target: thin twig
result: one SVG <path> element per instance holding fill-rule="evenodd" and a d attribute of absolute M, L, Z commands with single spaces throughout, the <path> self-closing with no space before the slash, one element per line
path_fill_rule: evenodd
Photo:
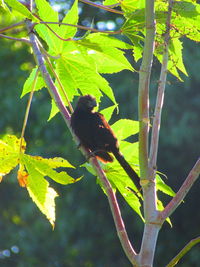
<path fill-rule="evenodd" d="M 8 31 L 13 29 L 14 28 L 24 25 L 24 21 L 21 21 L 21 22 L 14 24 L 4 28 L 0 29 L 0 33 Z"/>
<path fill-rule="evenodd" d="M 39 69 L 37 69 L 34 79 L 34 81 L 33 81 L 31 90 L 28 101 L 25 114 L 24 118 L 23 125 L 21 133 L 20 144 L 20 154 L 22 151 L 22 141 L 24 136 L 25 130 L 27 123 L 30 110 L 31 105 L 34 92 L 38 76 L 39 72 Z"/>
<path fill-rule="evenodd" d="M 124 12 L 110 8 L 113 7 L 120 5 L 118 4 L 113 5 L 109 6 L 105 6 L 100 4 L 97 4 L 97 3 L 86 0 L 78 0 L 84 3 L 98 8 L 114 13 L 122 15 L 124 14 Z"/>
<path fill-rule="evenodd" d="M 0 34 L 0 38 L 4 38 L 16 41 L 24 42 L 30 45 L 30 41 L 28 39 L 22 38 L 17 38 L 9 36 L 2 34 Z"/>
<path fill-rule="evenodd" d="M 149 165 L 149 175 L 150 179 L 155 179 L 156 169 L 157 155 L 158 149 L 159 135 L 161 119 L 162 109 L 163 105 L 164 97 L 166 82 L 167 75 L 168 59 L 169 42 L 170 38 L 170 26 L 172 10 L 173 0 L 169 0 L 169 1 L 166 24 L 166 31 L 164 37 L 164 48 L 163 55 L 162 64 L 159 83 L 158 84 L 158 89 L 156 103 L 153 122 L 151 140 L 150 148 Z"/>
<path fill-rule="evenodd" d="M 200 235 L 199 237 L 192 239 L 178 254 L 165 266 L 167 267 L 171 267 L 175 266 L 184 255 L 190 250 L 191 250 L 192 247 L 200 242 Z"/>
<path fill-rule="evenodd" d="M 188 175 L 186 179 L 175 196 L 173 198 L 168 204 L 162 212 L 160 213 L 159 218 L 160 223 L 163 223 L 175 210 L 183 200 L 192 186 L 193 184 L 198 178 L 200 174 L 200 159 L 198 159 L 196 163 Z"/>
<path fill-rule="evenodd" d="M 100 30 L 93 28 L 80 25 L 71 24 L 67 23 L 57 22 L 50 22 L 42 21 L 42 19 L 39 23 L 35 23 L 34 22 L 33 27 L 36 25 L 40 24 L 44 24 L 48 26 L 48 24 L 52 24 L 63 25 L 67 26 L 74 27 L 84 30 L 94 32 L 106 33 L 111 34 L 120 34 L 121 32 L 121 30 L 115 31 L 106 31 Z M 60 39 L 64 41 L 68 41 L 71 39 L 65 39 L 56 34 L 56 36 Z M 49 26 L 48 28 L 54 33 L 55 33 Z"/>
<path fill-rule="evenodd" d="M 113 191 L 111 186 L 105 175 L 104 171 L 101 168 L 96 158 L 90 158 L 90 162 L 95 170 L 102 183 L 103 184 L 107 194 L 110 206 L 114 220 L 117 231 L 119 237 L 124 250 L 127 256 L 132 263 L 136 265 L 136 253 L 130 243 L 121 215 L 120 211 L 115 194 Z M 63 118 L 71 132 L 73 137 L 77 144 L 80 144 L 80 142 L 74 134 L 71 128 L 70 121 L 70 115 L 61 98 L 57 89 L 54 84 L 52 79 L 49 74 L 45 65 L 43 56 L 39 48 L 35 34 L 31 31 L 32 27 L 32 23 L 27 19 L 26 24 L 29 32 L 29 36 L 36 62 L 39 67 L 41 74 L 45 81 L 50 94 L 58 107 Z M 81 151 L 86 156 L 84 157 L 89 158 L 89 151 L 83 147 L 81 147 Z"/>

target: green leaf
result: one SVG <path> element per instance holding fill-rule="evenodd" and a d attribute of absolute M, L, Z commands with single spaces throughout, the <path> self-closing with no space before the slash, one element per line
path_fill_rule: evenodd
<path fill-rule="evenodd" d="M 141 206 L 139 199 L 133 191 L 137 189 L 132 181 L 127 175 L 122 168 L 118 163 L 114 165 L 112 163 L 110 164 L 105 165 L 105 169 L 104 169 L 109 180 L 112 182 L 123 197 L 125 200 L 134 211 L 143 219 L 142 215 L 140 210 Z"/>
<path fill-rule="evenodd" d="M 170 43 L 169 50 L 169 64 L 168 68 L 171 73 L 176 72 L 175 69 L 176 68 L 178 69 L 187 76 L 188 76 L 187 72 L 183 63 L 182 48 L 183 50 L 182 43 L 178 38 L 172 38 Z"/>
<path fill-rule="evenodd" d="M 62 45 L 63 41 L 61 43 L 60 40 L 52 31 L 47 28 L 47 25 L 41 24 L 39 24 L 34 27 L 42 39 L 45 41 L 49 48 L 49 53 L 57 56 L 62 49 Z M 58 17 L 58 13 L 55 11 L 53 9 L 47 1 L 43 0 L 37 0 L 35 1 L 37 6 L 39 15 L 42 20 L 46 22 L 59 22 Z M 48 27 L 50 27 L 55 33 L 59 33 L 60 28 L 58 24 L 49 24 Z"/>
<path fill-rule="evenodd" d="M 133 191 L 137 190 L 137 189 L 132 180 L 130 179 L 122 168 L 117 161 L 112 162 L 114 163 L 106 164 L 101 164 L 105 172 L 107 177 L 111 183 L 113 188 L 113 190 L 118 190 L 125 200 L 134 211 L 143 219 L 142 215 L 140 210 L 141 206 L 139 199 Z M 86 167 L 88 171 L 95 176 L 97 175 L 94 171 L 94 170 L 90 164 L 86 163 L 81 166 Z M 101 186 L 103 191 L 105 192 L 105 191 L 101 183 L 102 182 L 99 182 L 100 186 Z M 137 195 L 140 195 L 139 191 Z"/>
<path fill-rule="evenodd" d="M 21 98 L 28 93 L 31 92 L 32 88 L 32 85 L 34 81 L 37 70 L 37 68 L 34 68 L 27 79 L 26 80 L 24 84 L 21 96 Z M 42 77 L 41 78 L 40 73 L 38 77 L 37 76 L 37 81 L 35 85 L 34 91 L 37 91 L 41 89 L 46 86 L 44 81 Z"/>
<path fill-rule="evenodd" d="M 134 50 L 134 58 L 136 62 L 140 59 L 142 58 L 143 48 L 141 44 L 139 43 L 137 44 L 135 44 L 134 48 L 133 52 Z M 134 42 L 133 40 L 132 42 Z"/>
<path fill-rule="evenodd" d="M 156 175 L 156 186 L 157 190 L 159 190 L 167 195 L 171 196 L 171 197 L 175 196 L 175 192 L 173 191 L 171 187 L 170 187 L 166 184 L 164 182 L 159 175 Z"/>
<path fill-rule="evenodd" d="M 24 157 L 23 160 L 24 162 L 29 175 L 28 176 L 28 182 L 27 189 L 29 193 L 30 196 L 43 214 L 46 215 L 47 218 L 54 228 L 55 218 L 55 197 L 59 195 L 55 192 L 53 188 L 49 187 L 49 183 L 45 180 L 42 174 L 36 169 L 33 161 L 29 160 L 29 157 Z"/>
<path fill-rule="evenodd" d="M 137 142 L 132 143 L 125 141 L 120 141 L 120 150 L 126 159 L 133 168 L 139 172 L 139 157 L 138 159 L 139 151 L 138 153 L 139 147 L 139 143 Z"/>
<path fill-rule="evenodd" d="M 101 115 L 102 113 L 108 122 L 110 120 L 113 113 L 115 109 L 115 108 L 119 107 L 116 105 L 112 105 L 114 106 L 111 106 L 100 111 Z"/>
<path fill-rule="evenodd" d="M 24 155 L 26 161 L 24 162 L 26 168 L 26 165 L 27 161 L 31 162 L 32 166 L 44 177 L 48 177 L 57 182 L 57 183 L 64 184 L 64 185 L 73 183 L 79 180 L 80 179 L 76 179 L 76 180 L 69 175 L 67 173 L 63 171 L 59 172 L 55 171 L 54 168 L 63 167 L 68 167 L 72 168 L 73 166 L 65 160 L 60 158 L 46 159 L 43 158 L 38 156 L 34 156 Z"/>
<path fill-rule="evenodd" d="M 66 23 L 70 24 L 77 25 L 78 19 L 78 0 L 75 0 L 72 7 L 68 12 L 62 21 L 62 23 Z M 60 33 L 63 38 L 65 38 L 65 39 L 74 37 L 77 31 L 77 29 L 76 27 L 61 25 L 60 28 Z"/>
<path fill-rule="evenodd" d="M 173 6 L 173 10 L 175 14 L 172 20 L 172 27 L 171 31 L 175 34 L 179 33 L 180 37 L 184 35 L 191 39 L 192 40 L 200 42 L 200 6 L 198 3 L 182 1 L 178 1 L 180 2 L 175 2 Z"/>
<path fill-rule="evenodd" d="M 61 82 L 68 97 L 69 101 L 71 101 L 75 95 L 79 95 L 78 88 L 83 95 L 90 94 L 94 95 L 98 103 L 102 95 L 102 92 L 108 96 L 112 100 L 115 105 L 116 103 L 115 98 L 111 88 L 108 83 L 101 75 L 96 72 L 79 52 L 78 50 L 71 50 L 73 51 L 68 51 L 62 54 L 61 58 L 58 59 L 56 63 L 56 72 Z M 53 104 L 53 112 L 51 112 L 51 118 L 58 111 L 56 106 Z M 65 98 L 61 90 L 58 89 L 63 100 L 66 105 Z"/>
<path fill-rule="evenodd" d="M 19 155 L 20 149 L 20 139 L 13 135 L 5 135 L 0 141 L 0 178 L 1 178 L 7 174 L 18 165 L 19 161 L 20 153 Z M 24 150 L 26 145 L 24 139 L 22 143 Z"/>
<path fill-rule="evenodd" d="M 157 200 L 157 202 L 158 210 L 161 211 L 164 209 L 163 203 L 159 200 Z M 170 219 L 169 216 L 166 220 L 169 224 L 172 228 L 172 224 Z"/>
<path fill-rule="evenodd" d="M 121 6 L 122 10 L 126 13 L 132 13 L 134 11 L 145 7 L 145 1 L 143 0 L 125 0 L 121 1 Z"/>
<path fill-rule="evenodd" d="M 32 14 L 31 13 L 23 4 L 16 0 L 5 0 L 5 1 L 12 9 L 17 11 L 22 15 L 27 18 L 32 18 Z"/>
<path fill-rule="evenodd" d="M 116 0 L 106 0 L 102 2 L 104 3 L 102 4 L 107 5 L 112 5 L 117 4 L 120 2 Z"/>
<path fill-rule="evenodd" d="M 87 59 L 85 59 L 91 63 L 98 72 L 103 73 L 114 73 L 126 69 L 133 71 L 133 68 L 124 55 L 124 51 L 118 50 L 121 49 L 133 49 L 133 46 L 129 44 L 115 38 L 111 37 L 106 34 L 96 33 L 92 33 L 94 34 L 90 34 L 85 38 L 78 41 L 79 45 L 83 46 L 85 48 L 84 50 L 87 57 Z"/>
<path fill-rule="evenodd" d="M 123 140 L 130 136 L 138 133 L 139 131 L 139 123 L 140 122 L 127 119 L 120 119 L 111 126 L 112 129 L 116 135 L 119 141 L 122 140 Z"/>

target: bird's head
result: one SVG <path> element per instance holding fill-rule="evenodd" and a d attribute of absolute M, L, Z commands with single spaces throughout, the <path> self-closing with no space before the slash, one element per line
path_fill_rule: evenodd
<path fill-rule="evenodd" d="M 87 94 L 89 95 L 81 96 L 79 99 L 77 105 L 77 107 L 85 110 L 92 110 L 95 106 L 96 108 L 97 104 L 96 100 L 94 96 Z"/>

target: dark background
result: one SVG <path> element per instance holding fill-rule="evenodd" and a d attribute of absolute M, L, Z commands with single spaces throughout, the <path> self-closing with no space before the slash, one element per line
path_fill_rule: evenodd
<path fill-rule="evenodd" d="M 122 267 L 131 266 L 122 249 L 117 236 L 106 197 L 96 183 L 95 179 L 83 169 L 78 169 L 74 176 L 86 175 L 81 181 L 73 185 L 63 186 L 50 182 L 57 191 L 60 197 L 56 199 L 57 211 L 56 225 L 54 232 L 48 222 L 28 196 L 27 191 L 19 186 L 16 177 L 16 170 L 6 176 L 0 186 L 0 266 L 30 267 L 34 266 L 71 267 L 112 267 L 117 266 Z M 169 176 L 167 182 L 176 192 L 180 186 L 197 159 L 199 155 L 200 146 L 199 142 L 200 128 L 199 124 L 200 104 L 200 96 L 199 92 L 200 82 L 200 45 L 183 38 L 184 48 L 183 52 L 185 65 L 188 72 L 188 77 L 182 76 L 184 83 L 169 75 L 166 89 L 165 102 L 163 110 L 160 144 L 158 156 L 158 170 Z M 28 46 L 11 41 L 0 39 L 0 97 L 0 126 L 1 134 L 7 133 L 20 135 L 28 97 L 20 98 L 21 91 L 25 80 L 34 64 L 33 58 L 28 52 Z M 34 94 L 29 120 L 25 135 L 28 146 L 28 153 L 48 157 L 62 156 L 76 166 L 84 161 L 72 140 L 67 128 L 59 114 L 49 122 L 47 122 L 50 110 L 50 98 L 47 91 L 43 90 Z M 184 201 L 171 217 L 172 228 L 165 222 L 159 236 L 155 259 L 155 266 L 165 266 L 174 255 L 191 239 L 196 237 L 200 234 L 199 191 L 199 181 L 197 181 Z M 120 108 L 120 114 L 113 119 L 126 118 L 137 119 L 137 101 L 138 73 L 123 72 L 105 77 L 110 81 Z M 135 250 L 139 249 L 143 225 L 137 215 L 126 205 L 122 199 L 118 196 L 123 215 L 130 238 L 134 242 Z M 112 21 L 120 23 L 120 16 L 112 15 L 81 4 L 81 21 L 87 25 L 94 18 L 94 25 L 100 20 L 105 22 Z M 183 259 L 178 265 L 183 267 L 192 266 L 199 266 L 200 256 L 200 248 L 198 244 Z M 151 115 L 153 115 L 153 109 L 160 67 L 155 59 L 152 71 L 151 94 Z M 170 200 L 167 196 L 159 195 L 165 204 Z M 7 20 L 1 19 L 1 27 L 7 25 Z M 133 63 L 135 68 L 139 69 L 140 63 Z M 105 106 L 110 102 L 103 101 Z"/>

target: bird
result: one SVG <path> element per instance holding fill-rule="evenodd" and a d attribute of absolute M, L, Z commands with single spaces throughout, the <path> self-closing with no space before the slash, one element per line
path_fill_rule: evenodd
<path fill-rule="evenodd" d="M 133 181 L 139 192 L 140 188 L 140 178 L 134 170 L 126 160 L 122 154 L 119 149 L 119 144 L 117 139 L 113 131 L 103 115 L 103 114 L 94 111 L 94 109 L 97 105 L 96 98 L 90 94 L 79 97 L 77 104 L 71 117 L 71 126 L 73 131 L 80 141 L 80 145 L 82 145 L 91 151 L 91 155 L 97 157 L 97 159 L 104 163 L 113 162 L 113 155 L 112 157 L 111 152 L 127 174 Z"/>

